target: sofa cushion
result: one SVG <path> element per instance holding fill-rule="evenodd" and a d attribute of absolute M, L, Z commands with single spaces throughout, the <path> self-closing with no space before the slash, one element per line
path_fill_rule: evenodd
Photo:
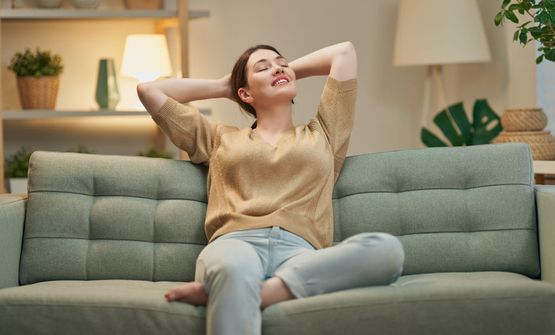
<path fill-rule="evenodd" d="M 97 281 L 51 281 L 0 290 L 0 334 L 77 334 L 81 335 L 92 334 L 205 334 L 205 308 L 177 302 L 167 303 L 163 294 L 177 283 L 169 282 L 156 282 L 121 280 L 99 280 Z"/>
<path fill-rule="evenodd" d="M 306 335 L 367 334 L 422 335 L 436 334 L 449 335 L 478 335 L 489 334 L 520 335 L 527 334 L 542 335 L 555 334 L 555 287 L 550 284 L 534 280 L 518 274 L 502 272 L 477 272 L 473 273 L 443 273 L 402 276 L 393 286 L 371 287 L 347 290 L 298 300 L 289 301 L 271 306 L 264 311 L 263 331 L 265 335 L 299 334 Z"/>
<path fill-rule="evenodd" d="M 161 281 L 187 281 L 193 279 L 195 259 L 207 242 L 204 231 L 204 221 L 207 201 L 205 168 L 189 162 L 141 157 L 96 155 L 38 151 L 31 156 L 29 175 L 29 195 L 20 270 L 20 280 L 22 284 L 53 280 L 78 280 L 127 279 Z"/>
<path fill-rule="evenodd" d="M 403 276 L 393 286 L 371 287 L 347 290 L 298 300 L 292 300 L 270 306 L 263 312 L 263 335 L 300 334 L 305 335 L 348 334 L 378 334 L 413 335 L 426 334 L 459 335 L 464 329 L 464 334 L 546 335 L 555 333 L 555 286 L 516 274 L 500 272 L 478 272 L 474 273 L 444 273 Z M 167 303 L 162 295 L 177 283 L 115 280 L 94 281 L 53 281 L 0 290 L 0 334 L 205 334 L 205 308 L 177 302 Z"/>
<path fill-rule="evenodd" d="M 519 273 L 532 277 L 539 277 L 539 262 L 531 154 L 528 144 L 518 143 L 459 147 L 418 149 L 369 154 L 349 157 L 346 161 L 334 191 L 335 240 L 340 241 L 355 234 L 368 231 L 386 232 L 400 237 L 406 252 L 404 274 L 443 272 L 488 271 L 503 271 Z"/>

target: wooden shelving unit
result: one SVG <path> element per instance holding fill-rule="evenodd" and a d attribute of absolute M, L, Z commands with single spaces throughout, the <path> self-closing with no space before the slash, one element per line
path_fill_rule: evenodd
<path fill-rule="evenodd" d="M 54 20 L 58 21 L 71 20 L 108 20 L 151 19 L 155 20 L 156 26 L 156 33 L 163 33 L 166 26 L 178 24 L 181 54 L 180 66 L 183 77 L 189 77 L 188 40 L 189 19 L 209 17 L 209 11 L 188 11 L 188 0 L 178 0 L 175 10 L 162 9 L 158 10 L 107 10 L 97 9 L 93 10 L 83 9 L 0 9 L 0 37 L 1 33 L 2 20 L 7 22 L 31 20 Z M 4 193 L 4 150 L 3 121 L 42 119 L 73 118 L 108 117 L 115 117 L 138 116 L 151 117 L 146 111 L 128 111 L 100 110 L 92 111 L 88 110 L 78 111 L 43 110 L 0 110 L 0 193 Z M 2 85 L 0 81 L 0 108 L 2 105 Z M 210 110 L 202 109 L 201 113 L 209 116 Z M 187 159 L 186 153 L 181 152 L 180 158 Z M 160 137 L 164 136 L 159 132 Z M 160 139 L 156 142 L 160 143 Z"/>
<path fill-rule="evenodd" d="M 138 116 L 151 117 L 146 111 L 130 111 L 110 110 L 80 111 L 45 110 L 6 110 L 2 112 L 4 121 L 15 120 L 49 119 L 68 118 L 106 117 L 117 117 Z M 205 115 L 211 115 L 211 109 L 200 109 L 200 112 Z"/>
<path fill-rule="evenodd" d="M 85 19 L 89 20 L 112 19 L 146 19 L 144 18 L 155 19 L 173 18 L 177 17 L 177 11 L 171 10 L 100 10 L 78 9 L 5 9 L 0 11 L 0 19 L 5 20 L 50 20 Z M 188 15 L 190 19 L 200 18 L 209 16 L 209 11 L 190 11 Z"/>

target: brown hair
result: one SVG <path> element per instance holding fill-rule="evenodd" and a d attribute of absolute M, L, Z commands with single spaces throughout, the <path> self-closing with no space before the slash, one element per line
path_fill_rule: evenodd
<path fill-rule="evenodd" d="M 230 83 L 231 87 L 231 93 L 233 98 L 239 105 L 241 109 L 252 115 L 256 118 L 256 110 L 249 104 L 241 100 L 238 94 L 238 90 L 244 87 L 248 87 L 247 74 L 247 64 L 250 57 L 254 52 L 260 49 L 265 49 L 273 51 L 282 56 L 274 47 L 267 45 L 255 45 L 255 46 L 248 48 L 238 59 L 235 64 L 231 73 Z"/>

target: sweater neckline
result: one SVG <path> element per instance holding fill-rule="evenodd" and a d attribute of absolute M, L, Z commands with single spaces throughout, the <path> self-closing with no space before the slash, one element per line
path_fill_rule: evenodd
<path fill-rule="evenodd" d="M 252 129 L 251 130 L 251 138 L 252 138 L 261 142 L 264 144 L 269 146 L 273 148 L 277 148 L 285 139 L 289 137 L 290 134 L 295 132 L 296 128 L 297 127 L 293 126 L 292 127 L 282 132 L 275 143 L 271 143 L 265 140 L 256 130 L 256 128 Z"/>

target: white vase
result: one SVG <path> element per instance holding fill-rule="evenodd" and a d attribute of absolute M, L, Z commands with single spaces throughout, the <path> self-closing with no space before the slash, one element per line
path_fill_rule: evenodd
<path fill-rule="evenodd" d="M 41 8 L 57 8 L 61 7 L 63 0 L 35 0 L 36 5 Z"/>
<path fill-rule="evenodd" d="M 78 8 L 87 9 L 93 9 L 98 7 L 101 1 L 102 0 L 71 0 L 72 3 L 74 7 Z"/>
<path fill-rule="evenodd" d="M 26 178 L 9 178 L 9 192 L 12 193 L 27 193 L 28 191 L 27 187 L 28 183 L 28 179 Z"/>

